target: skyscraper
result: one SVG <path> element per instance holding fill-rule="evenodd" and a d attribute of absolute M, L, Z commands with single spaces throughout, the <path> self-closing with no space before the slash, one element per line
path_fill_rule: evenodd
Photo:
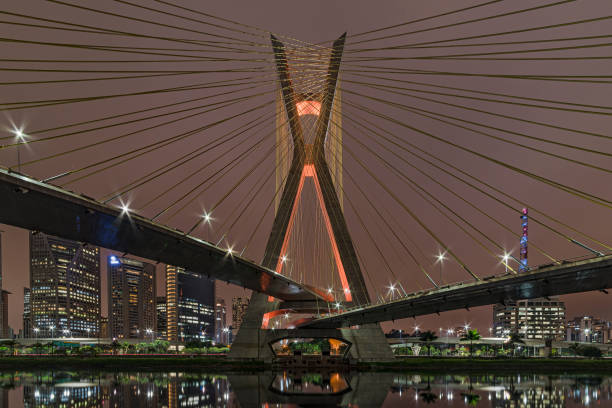
<path fill-rule="evenodd" d="M 39 330 L 39 335 L 49 336 L 66 335 L 85 337 L 98 335 L 100 322 L 100 255 L 99 248 L 77 242 L 45 234 L 31 232 L 30 237 L 30 296 L 31 330 Z"/>
<path fill-rule="evenodd" d="M 223 298 L 217 298 L 215 305 L 215 340 L 217 343 L 228 344 L 229 342 L 229 334 L 227 328 L 226 314 L 227 314 L 225 302 Z"/>
<path fill-rule="evenodd" d="M 7 338 L 8 328 L 8 292 L 4 294 L 2 283 L 3 274 L 2 267 L 2 231 L 0 231 L 0 337 Z"/>
<path fill-rule="evenodd" d="M 167 321 L 167 332 L 169 341 L 180 341 L 184 342 L 196 340 L 213 340 L 215 327 L 215 289 L 214 280 L 207 279 L 203 275 L 187 271 L 183 268 L 167 265 L 166 269 Z"/>
<path fill-rule="evenodd" d="M 498 337 L 503 337 L 513 333 L 518 333 L 522 338 L 547 340 L 545 339 L 562 340 L 565 335 L 565 304 L 556 297 L 550 299 L 542 298 L 513 301 L 509 301 L 504 305 L 500 304 L 494 305 L 493 310 L 494 334 Z"/>
<path fill-rule="evenodd" d="M 249 300 L 248 298 L 238 297 L 234 297 L 232 301 L 232 329 L 234 336 L 240 327 L 248 306 Z"/>
<path fill-rule="evenodd" d="M 8 298 L 9 292 L 1 288 L 0 293 L 1 302 L 0 300 L 0 318 L 1 322 L 0 327 L 0 336 L 3 338 L 7 338 L 12 337 L 10 334 L 10 330 L 8 322 L 8 315 L 9 305 Z"/>
<path fill-rule="evenodd" d="M 31 317 L 30 294 L 30 288 L 24 287 L 24 297 L 23 320 L 23 334 L 24 338 L 29 338 L 33 337 L 33 334 L 31 324 Z"/>
<path fill-rule="evenodd" d="M 167 339 L 167 304 L 166 297 L 158 296 L 156 299 L 156 315 L 157 333 L 160 338 Z"/>
<path fill-rule="evenodd" d="M 109 293 L 108 297 L 109 307 L 109 334 L 111 338 L 124 339 L 130 338 L 143 339 L 149 339 L 154 338 L 156 319 L 155 296 L 155 265 L 128 258 L 111 255 L 108 259 L 108 268 L 109 278 L 108 283 Z"/>

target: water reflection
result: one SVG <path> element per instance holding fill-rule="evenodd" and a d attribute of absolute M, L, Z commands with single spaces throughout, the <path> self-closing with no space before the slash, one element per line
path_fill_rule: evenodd
<path fill-rule="evenodd" d="M 293 407 L 306 406 L 375 407 L 426 406 L 464 407 L 468 406 L 491 407 L 559 407 L 612 406 L 612 376 L 578 375 L 436 375 L 380 373 L 298 372 L 216 375 L 196 373 L 163 372 L 149 373 L 93 373 L 58 371 L 54 372 L 16 372 L 0 374 L 0 407 L 48 407 L 69 408 L 102 407 L 106 408 L 125 407 Z"/>

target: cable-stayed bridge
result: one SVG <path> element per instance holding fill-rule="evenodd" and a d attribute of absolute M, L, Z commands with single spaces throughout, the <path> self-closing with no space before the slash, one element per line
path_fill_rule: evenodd
<path fill-rule="evenodd" d="M 47 0 L 43 12 L 15 2 L 3 13 L 3 93 L 0 106 L 8 118 L 0 149 L 1 222 L 184 267 L 256 291 L 231 353 L 236 358 L 268 358 L 268 344 L 280 337 L 323 336 L 351 341 L 354 358 L 385 359 L 389 354 L 370 352 L 382 338 L 378 322 L 522 298 L 610 288 L 607 221 L 612 204 L 608 191 L 611 169 L 609 85 L 606 21 L 612 13 L 563 1 L 523 6 L 489 1 L 383 27 L 353 30 L 321 44 L 310 43 L 170 1 L 156 1 L 149 6 L 122 0 L 108 0 L 90 7 L 70 0 Z M 568 17 L 550 23 L 552 9 Z M 571 258 L 593 256 L 587 261 L 571 262 Z"/>

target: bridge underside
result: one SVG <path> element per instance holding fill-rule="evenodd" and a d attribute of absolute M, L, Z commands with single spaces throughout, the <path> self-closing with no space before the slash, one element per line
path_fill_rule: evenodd
<path fill-rule="evenodd" d="M 396 320 L 400 319 L 498 303 L 504 303 L 511 300 L 528 299 L 583 292 L 612 288 L 612 256 L 605 256 L 582 261 L 544 267 L 517 275 L 506 275 L 472 283 L 451 286 L 422 293 L 420 292 L 393 302 L 354 310 L 335 316 L 315 320 L 299 325 L 304 328 L 317 328 L 344 327 Z"/>
<path fill-rule="evenodd" d="M 255 263 L 229 254 L 225 251 L 209 243 L 187 235 L 179 231 L 157 224 L 135 214 L 123 214 L 121 210 L 96 201 L 20 175 L 0 169 L 0 223 L 46 233 L 177 266 L 243 287 L 288 301 L 325 300 L 314 291 Z"/>

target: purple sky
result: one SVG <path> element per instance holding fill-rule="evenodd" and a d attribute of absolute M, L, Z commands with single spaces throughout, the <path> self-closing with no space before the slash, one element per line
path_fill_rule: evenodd
<path fill-rule="evenodd" d="M 385 229 L 367 199 L 377 207 L 421 263 L 437 279 L 440 272 L 433 258 L 442 248 L 405 210 L 404 205 L 478 275 L 485 276 L 504 271 L 497 257 L 505 249 L 518 257 L 519 218 L 504 203 L 519 211 L 521 205 L 503 196 L 497 203 L 390 144 L 356 127 L 352 119 L 366 118 L 392 134 L 490 184 L 604 243 L 610 243 L 610 208 L 588 202 L 388 120 L 366 114 L 350 104 L 354 103 L 499 161 L 609 200 L 610 173 L 551 157 L 547 152 L 606 169 L 612 168 L 611 158 L 481 127 L 477 129 L 514 142 L 509 144 L 368 99 L 364 95 L 552 141 L 611 153 L 610 139 L 558 129 L 567 128 L 610 136 L 610 116 L 555 110 L 412 92 L 416 96 L 458 105 L 450 106 L 363 86 L 360 82 L 497 99 L 512 100 L 397 82 L 401 80 L 581 104 L 609 106 L 610 84 L 441 75 L 367 74 L 389 78 L 396 82 L 363 77 L 363 64 L 383 68 L 508 75 L 609 75 L 610 60 L 457 60 L 441 59 L 353 61 L 359 57 L 410 57 L 548 48 L 603 43 L 606 39 L 528 44 L 354 53 L 361 48 L 378 48 L 493 33 L 612 15 L 612 4 L 606 0 L 584 0 L 505 17 L 363 43 L 357 41 L 398 34 L 552 3 L 548 1 L 505 1 L 457 14 L 353 38 L 354 34 L 478 4 L 474 1 L 409 2 L 397 0 L 381 2 L 361 1 L 345 2 L 313 1 L 298 4 L 277 1 L 185 2 L 181 5 L 311 43 L 328 43 L 345 31 L 349 34 L 342 71 L 344 144 L 345 216 L 372 293 L 385 291 L 383 287 L 399 279 L 408 292 L 430 286 L 398 240 Z M 250 132 L 238 138 L 226 157 L 220 153 L 234 142 L 209 152 L 121 198 L 149 218 L 240 155 L 240 151 L 274 130 L 274 104 L 249 114 L 247 110 L 272 100 L 272 92 L 221 110 L 189 118 L 112 142 L 23 167 L 23 172 L 41 179 L 99 161 L 112 163 L 111 157 L 242 112 L 246 114 L 65 187 L 98 198 L 182 155 L 190 153 L 248 121 L 270 117 L 260 133 Z M 93 127 L 234 98 L 211 96 L 224 90 L 216 88 L 129 97 L 3 112 L 0 127 L 21 126 L 34 139 L 77 131 L 74 135 L 21 147 L 22 163 L 187 115 L 192 111 L 86 132 Z M 259 42 L 267 54 L 212 52 L 204 55 L 256 60 L 246 62 L 82 63 L 1 62 L 2 67 L 77 70 L 209 70 L 260 67 L 273 79 L 274 71 L 266 38 L 231 32 L 107 0 L 87 5 L 98 9 L 193 30 L 183 31 L 67 7 L 49 2 L 9 0 L 5 8 L 11 12 L 160 37 L 210 40 L 200 30 Z M 274 169 L 274 156 L 266 157 L 274 137 L 265 138 L 263 145 L 171 219 L 170 215 L 186 201 L 181 201 L 159 221 L 188 231 L 203 209 L 215 208 L 212 229 L 196 228 L 195 235 L 242 250 L 249 259 L 261 260 L 273 217 L 265 208 L 274 195 L 274 178 L 251 192 L 258 179 Z M 121 80 L 19 85 L 2 85 L 0 103 L 98 96 L 196 84 L 254 75 L 239 73 L 200 73 L 189 75 Z M 290 254 L 293 277 L 321 286 L 330 277 L 329 249 L 311 187 L 307 187 L 294 249 Z M 3 37 L 22 40 L 97 45 L 180 49 L 196 47 L 177 42 L 3 25 Z M 2 225 L 3 235 L 3 286 L 10 291 L 10 325 L 21 328 L 22 288 L 28 283 L 27 232 Z M 173 59 L 149 55 L 107 52 L 7 42 L 0 44 L 0 50 L 5 59 L 120 60 Z M 560 260 L 589 254 L 533 220 L 530 224 L 530 265 L 550 262 L 538 249 Z M 574 26 L 477 39 L 469 42 L 527 41 L 609 34 L 609 20 Z M 489 248 L 488 252 L 408 187 L 379 157 L 437 197 L 478 229 L 469 231 Z M 454 326 L 469 322 L 485 331 L 491 320 L 491 306 L 416 319 L 418 324 L 433 328 Z M 612 320 L 611 298 L 600 292 L 565 296 L 569 318 L 587 313 Z M 73 79 L 135 74 L 3 71 L 3 82 Z M 178 102 L 192 98 L 204 98 L 196 102 L 64 130 L 37 131 Z M 503 55 L 498 57 L 564 57 L 609 56 L 609 46 L 590 49 Z M 455 260 L 447 260 L 442 271 L 445 283 L 470 279 Z M 210 166 L 142 210 L 144 204 L 208 162 Z M 223 25 L 230 24 L 143 0 L 140 4 Z M 11 167 L 16 161 L 15 147 L 0 149 L 0 164 Z M 396 201 L 347 152 L 352 151 L 395 195 Z M 218 291 L 230 305 L 231 297 L 245 292 L 218 282 Z M 596 246 L 593 242 L 554 222 L 547 223 L 563 233 Z M 401 160 L 405 159 L 462 198 L 458 198 Z M 264 84 L 238 95 L 275 90 L 273 84 Z M 412 319 L 395 323 L 395 327 L 408 329 L 416 324 Z M 224 199 L 226 192 L 245 175 L 250 176 Z M 307 67 L 301 73 L 311 76 L 321 74 Z M 158 288 L 163 295 L 163 276 L 159 273 Z M 539 126 L 534 121 L 549 123 L 558 128 Z M 493 224 L 487 214 L 509 229 Z M 504 119 L 483 112 L 504 114 Z M 462 110 L 464 105 L 482 112 Z M 27 22 L 14 16 L 9 21 Z M 516 121 L 515 116 L 532 122 Z M 63 185 L 70 177 L 57 181 Z"/>

